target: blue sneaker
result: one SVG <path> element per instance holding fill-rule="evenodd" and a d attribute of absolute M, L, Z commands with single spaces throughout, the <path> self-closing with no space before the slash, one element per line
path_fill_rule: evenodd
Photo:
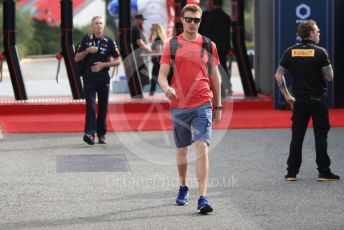
<path fill-rule="evenodd" d="M 201 214 L 206 214 L 213 211 L 213 209 L 211 205 L 209 204 L 206 196 L 200 196 L 199 200 L 198 201 L 197 211 L 198 209 Z"/>
<path fill-rule="evenodd" d="M 176 199 L 176 203 L 179 205 L 184 205 L 188 204 L 188 202 L 189 190 L 187 186 L 180 186 L 178 195 Z"/>

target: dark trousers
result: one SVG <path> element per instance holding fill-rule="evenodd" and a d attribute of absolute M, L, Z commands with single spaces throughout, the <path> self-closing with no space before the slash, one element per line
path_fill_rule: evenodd
<path fill-rule="evenodd" d="M 159 71 L 160 65 L 159 63 L 153 63 L 152 72 L 151 82 L 150 93 L 153 94 L 156 90 L 156 86 L 157 84 Z"/>
<path fill-rule="evenodd" d="M 315 142 L 316 156 L 316 161 L 318 168 L 318 172 L 329 172 L 331 162 L 327 152 L 327 135 L 330 128 L 328 111 L 327 102 L 327 98 L 324 96 L 319 96 L 315 97 L 307 97 L 297 98 L 293 108 L 292 125 L 292 137 L 290 145 L 290 150 L 289 157 L 287 161 L 288 168 L 287 169 L 289 173 L 297 174 L 300 168 L 302 160 L 302 148 L 303 142 L 307 127 L 310 117 L 312 117 L 314 129 Z"/>
<path fill-rule="evenodd" d="M 227 52 L 218 52 L 219 59 L 221 66 L 219 69 L 219 71 L 221 75 L 222 84 L 221 85 L 221 96 L 224 97 L 226 96 L 226 89 L 231 96 L 232 91 L 231 88 L 230 76 L 228 72 L 227 59 Z"/>
<path fill-rule="evenodd" d="M 107 130 L 106 119 L 108 109 L 109 91 L 109 84 L 110 79 L 108 73 L 104 74 L 101 76 L 97 76 L 85 77 L 83 83 L 84 81 L 84 93 L 86 101 L 86 109 L 85 126 L 84 130 L 85 134 L 94 135 L 96 132 L 98 137 L 105 136 Z M 98 111 L 96 116 L 96 94 L 98 97 Z"/>
<path fill-rule="evenodd" d="M 143 89 L 145 85 L 148 85 L 150 83 L 148 67 L 147 66 L 144 58 L 142 57 L 136 56 L 137 72 L 138 76 L 139 76 L 142 88 Z"/>

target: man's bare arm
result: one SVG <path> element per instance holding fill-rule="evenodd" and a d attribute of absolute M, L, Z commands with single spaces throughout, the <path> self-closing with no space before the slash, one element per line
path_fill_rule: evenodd
<path fill-rule="evenodd" d="M 212 71 L 212 73 L 210 77 L 211 81 L 211 89 L 213 92 L 215 102 L 215 106 L 221 105 L 221 76 L 219 71 L 218 66 L 213 66 Z"/>
<path fill-rule="evenodd" d="M 281 92 L 285 98 L 285 99 L 289 104 L 293 105 L 294 101 L 295 103 L 295 98 L 291 96 L 287 88 L 284 76 L 285 72 L 286 72 L 284 67 L 280 66 L 279 66 L 275 74 L 275 78 L 279 87 L 279 88 Z"/>
<path fill-rule="evenodd" d="M 221 97 L 221 76 L 218 67 L 218 65 L 212 67 L 212 73 L 210 77 L 211 83 L 210 82 L 211 89 L 213 92 L 215 104 L 215 106 L 222 106 Z M 222 116 L 222 114 L 221 109 L 215 109 L 214 113 L 213 114 L 213 124 L 215 124 L 221 120 Z"/>
<path fill-rule="evenodd" d="M 333 76 L 333 70 L 331 64 L 322 68 L 322 73 L 324 78 L 329 81 L 332 81 L 334 77 Z"/>
<path fill-rule="evenodd" d="M 145 50 L 145 52 L 150 53 L 152 52 L 151 48 L 141 39 L 137 39 L 136 42 L 137 45 L 141 48 Z"/>
<path fill-rule="evenodd" d="M 121 58 L 119 57 L 115 57 L 117 58 L 112 59 L 108 62 L 95 62 L 91 68 L 91 71 L 94 72 L 98 72 L 102 70 L 104 68 L 110 67 L 114 67 L 120 65 L 121 61 Z"/>
<path fill-rule="evenodd" d="M 92 46 L 88 47 L 83 51 L 79 52 L 76 53 L 74 58 L 75 62 L 79 62 L 85 58 L 86 58 L 86 56 L 90 53 L 92 53 L 93 54 L 98 52 L 98 47 Z"/>
<path fill-rule="evenodd" d="M 176 99 L 177 95 L 176 94 L 175 89 L 174 89 L 168 85 L 168 76 L 170 69 L 170 65 L 166 64 L 161 64 L 160 66 L 158 78 L 158 82 L 161 88 L 165 94 L 167 98 L 172 99 Z"/>

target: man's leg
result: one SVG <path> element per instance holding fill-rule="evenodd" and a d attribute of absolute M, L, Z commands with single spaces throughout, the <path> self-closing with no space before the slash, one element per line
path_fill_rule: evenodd
<path fill-rule="evenodd" d="M 108 109 L 109 93 L 109 84 L 110 84 L 108 76 L 104 76 L 105 80 L 102 79 L 102 81 L 98 86 L 97 90 L 98 96 L 98 108 L 97 127 L 97 134 L 99 138 L 104 138 L 107 131 L 107 126 L 106 121 Z"/>
<path fill-rule="evenodd" d="M 196 141 L 195 143 L 196 157 L 197 157 L 196 162 L 196 173 L 198 181 L 199 191 L 199 195 L 202 196 L 206 196 L 207 192 L 208 171 L 209 170 L 208 155 L 208 145 L 203 141 Z"/>
<path fill-rule="evenodd" d="M 150 91 L 150 95 L 154 95 L 154 94 L 156 90 L 156 86 L 158 81 L 158 77 L 160 65 L 155 63 L 154 62 L 152 69 L 151 84 Z"/>
<path fill-rule="evenodd" d="M 149 73 L 148 68 L 143 59 L 141 61 L 138 57 L 137 61 L 138 59 L 138 69 L 141 83 L 142 87 L 143 90 L 144 88 L 144 86 L 149 84 L 150 82 Z"/>
<path fill-rule="evenodd" d="M 292 119 L 292 137 L 290 145 L 290 149 L 289 156 L 287 162 L 288 167 L 287 169 L 289 175 L 295 175 L 299 173 L 299 169 L 301 165 L 302 159 L 302 147 L 307 127 L 310 117 L 310 113 L 307 109 L 308 105 L 302 101 L 297 99 L 294 105 Z"/>
<path fill-rule="evenodd" d="M 314 128 L 314 132 L 316 148 L 316 162 L 318 166 L 319 175 L 317 181 L 335 181 L 341 178 L 337 175 L 333 174 L 330 169 L 331 160 L 327 152 L 327 135 L 330 128 L 329 117 L 327 103 L 327 98 L 324 97 L 320 98 L 314 98 L 312 116 Z"/>
<path fill-rule="evenodd" d="M 176 203 L 179 205 L 184 205 L 188 204 L 189 188 L 188 189 L 187 178 L 187 155 L 188 151 L 187 147 L 183 147 L 181 148 L 177 148 L 176 155 L 176 161 L 179 175 L 180 185 L 178 194 L 176 199 Z"/>
<path fill-rule="evenodd" d="M 95 112 L 96 104 L 96 91 L 94 82 L 84 79 L 84 92 L 86 103 L 85 125 L 84 132 L 84 138 L 83 136 L 84 141 L 91 145 L 94 144 L 94 134 L 96 130 L 96 116 Z"/>
<path fill-rule="evenodd" d="M 179 191 L 175 202 L 179 205 L 185 205 L 188 203 L 189 189 L 187 185 L 187 156 L 188 150 L 187 146 L 191 145 L 191 134 L 189 122 L 188 120 L 190 119 L 187 113 L 182 109 L 171 109 L 172 114 L 173 128 L 173 132 L 175 143 L 177 148 L 176 153 L 176 160 L 180 183 Z"/>
<path fill-rule="evenodd" d="M 176 161 L 179 175 L 180 185 L 183 186 L 187 186 L 187 155 L 188 151 L 187 147 L 182 147 L 184 148 L 177 148 L 176 155 Z"/>
<path fill-rule="evenodd" d="M 330 128 L 329 118 L 328 113 L 327 105 L 323 105 L 324 102 L 321 101 L 315 102 L 315 104 L 316 108 L 312 115 L 314 130 L 315 141 L 316 153 L 316 162 L 318 166 L 319 173 L 326 172 L 330 172 L 330 166 L 331 162 L 327 152 L 327 135 Z"/>
<path fill-rule="evenodd" d="M 197 210 L 202 214 L 206 214 L 213 211 L 212 205 L 211 207 L 206 196 L 207 192 L 208 172 L 209 168 L 208 159 L 208 146 L 210 143 L 211 132 L 212 122 L 212 114 L 211 103 L 206 104 L 201 106 L 195 112 L 195 116 L 192 122 L 193 138 L 195 146 L 196 154 L 196 173 L 198 181 L 199 191 L 200 196 L 198 202 L 197 206 Z"/>
<path fill-rule="evenodd" d="M 209 203 L 207 197 L 208 175 L 209 168 L 208 159 L 208 146 L 206 142 L 202 141 L 195 141 L 195 147 L 197 160 L 196 161 L 196 173 L 198 180 L 198 185 L 200 197 L 199 198 L 197 206 L 197 211 L 198 209 L 201 214 L 206 214 L 213 211 L 212 207 Z"/>

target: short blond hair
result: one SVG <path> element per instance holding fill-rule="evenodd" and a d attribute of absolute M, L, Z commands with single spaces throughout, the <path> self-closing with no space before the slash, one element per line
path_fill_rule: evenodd
<path fill-rule="evenodd" d="M 91 20 L 91 24 L 93 24 L 93 23 L 97 18 L 98 20 L 98 18 L 103 20 L 103 17 L 101 16 L 94 16 Z"/>

